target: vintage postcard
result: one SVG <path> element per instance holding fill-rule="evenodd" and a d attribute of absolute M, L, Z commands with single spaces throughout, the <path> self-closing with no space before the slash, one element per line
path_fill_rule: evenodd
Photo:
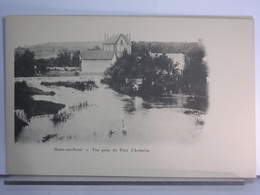
<path fill-rule="evenodd" d="M 169 177 L 255 177 L 256 167 L 255 144 L 254 55 L 254 23 L 251 17 L 182 17 L 160 16 L 9 16 L 5 18 L 6 30 L 6 125 L 7 173 L 19 175 L 77 175 L 100 176 Z"/>

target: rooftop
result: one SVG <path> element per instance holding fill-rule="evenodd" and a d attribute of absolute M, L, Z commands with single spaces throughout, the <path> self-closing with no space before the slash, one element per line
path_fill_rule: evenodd
<path fill-rule="evenodd" d="M 122 36 L 128 44 L 132 44 L 131 43 L 127 36 L 123 34 L 116 34 L 118 35 L 113 35 L 113 36 L 109 38 L 105 41 L 104 42 L 103 44 L 116 44 L 120 37 Z"/>

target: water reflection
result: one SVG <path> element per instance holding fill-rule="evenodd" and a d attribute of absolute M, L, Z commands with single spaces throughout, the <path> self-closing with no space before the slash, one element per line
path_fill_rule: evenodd
<path fill-rule="evenodd" d="M 182 94 L 178 95 L 177 95 L 169 97 L 153 97 L 144 99 L 143 106 L 143 108 L 147 109 L 158 108 L 184 108 L 197 110 L 201 111 L 206 112 L 208 108 L 208 99 L 204 97 L 194 97 L 186 95 L 180 95 Z"/>
<path fill-rule="evenodd" d="M 123 99 L 123 100 L 125 103 L 124 108 L 125 112 L 130 114 L 134 114 L 134 113 L 136 110 L 135 105 L 134 98 L 130 98 L 126 99 Z"/>
<path fill-rule="evenodd" d="M 183 106 L 186 108 L 198 110 L 205 112 L 207 112 L 208 108 L 208 98 L 202 97 L 190 97 L 187 99 L 187 103 Z"/>
<path fill-rule="evenodd" d="M 60 124 L 64 123 L 71 118 L 74 114 L 76 112 L 83 111 L 81 110 L 87 109 L 88 105 L 87 101 L 84 102 L 80 102 L 77 104 L 72 105 L 74 106 L 69 106 L 67 107 L 69 108 L 60 110 L 51 117 L 50 120 L 53 122 L 54 126 L 60 125 Z"/>
<path fill-rule="evenodd" d="M 180 142 L 194 142 L 199 139 L 202 132 L 202 128 L 204 124 L 204 113 L 208 105 L 206 100 L 202 98 L 196 98 L 190 99 L 190 96 L 179 95 L 168 97 L 145 98 L 137 97 L 132 97 L 122 94 L 117 93 L 106 85 L 99 83 L 101 76 L 97 76 L 93 78 L 98 84 L 98 89 L 91 91 L 79 91 L 72 88 L 67 88 L 60 86 L 44 86 L 39 84 L 47 78 L 32 78 L 27 81 L 28 85 L 39 88 L 44 91 L 51 91 L 56 92 L 54 96 L 35 95 L 31 98 L 35 101 L 47 101 L 66 105 L 56 113 L 32 116 L 28 124 L 24 126 L 17 140 L 20 142 L 36 142 L 40 143 L 69 141 L 70 142 L 76 141 L 100 143 L 116 143 L 121 142 L 126 143 L 161 142 L 166 140 Z M 87 80 L 90 78 L 48 78 L 48 80 L 55 81 L 65 79 L 77 80 L 75 79 Z M 188 113 L 189 109 L 201 111 L 200 116 L 193 112 Z"/>

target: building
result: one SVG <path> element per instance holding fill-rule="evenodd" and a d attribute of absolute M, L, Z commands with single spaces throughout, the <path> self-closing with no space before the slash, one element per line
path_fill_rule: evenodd
<path fill-rule="evenodd" d="M 120 34 L 114 35 L 111 37 L 109 39 L 107 34 L 105 34 L 105 39 L 103 45 L 104 52 L 105 51 L 114 51 L 117 57 L 120 57 L 124 51 L 125 49 L 129 55 L 131 53 L 131 49 L 130 34 L 124 35 L 125 34 Z"/>
<path fill-rule="evenodd" d="M 103 50 L 91 50 L 83 51 L 81 54 L 81 60 L 82 58 L 81 66 L 81 70 L 82 72 L 95 73 L 102 73 L 110 66 L 115 63 L 116 59 L 121 56 L 125 49 L 127 53 L 131 53 L 131 49 L 130 34 L 124 35 L 125 34 L 121 34 L 113 35 L 110 39 L 106 33 L 104 36 L 105 39 L 103 43 Z"/>
<path fill-rule="evenodd" d="M 95 50 L 88 50 L 81 53 L 82 62 L 81 63 L 81 70 L 82 72 L 95 73 L 102 73 L 110 66 L 116 61 L 116 56 L 114 51 Z"/>

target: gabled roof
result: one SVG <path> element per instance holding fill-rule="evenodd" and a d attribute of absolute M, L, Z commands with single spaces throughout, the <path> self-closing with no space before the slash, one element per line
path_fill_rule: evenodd
<path fill-rule="evenodd" d="M 116 34 L 118 35 L 114 35 L 105 41 L 104 42 L 103 44 L 116 44 L 120 37 L 122 36 L 125 40 L 127 43 L 127 44 L 131 44 L 131 43 L 127 36 L 123 34 Z"/>
<path fill-rule="evenodd" d="M 112 60 L 113 56 L 114 58 L 115 53 L 112 51 L 96 50 L 90 50 L 82 52 L 82 60 Z"/>

